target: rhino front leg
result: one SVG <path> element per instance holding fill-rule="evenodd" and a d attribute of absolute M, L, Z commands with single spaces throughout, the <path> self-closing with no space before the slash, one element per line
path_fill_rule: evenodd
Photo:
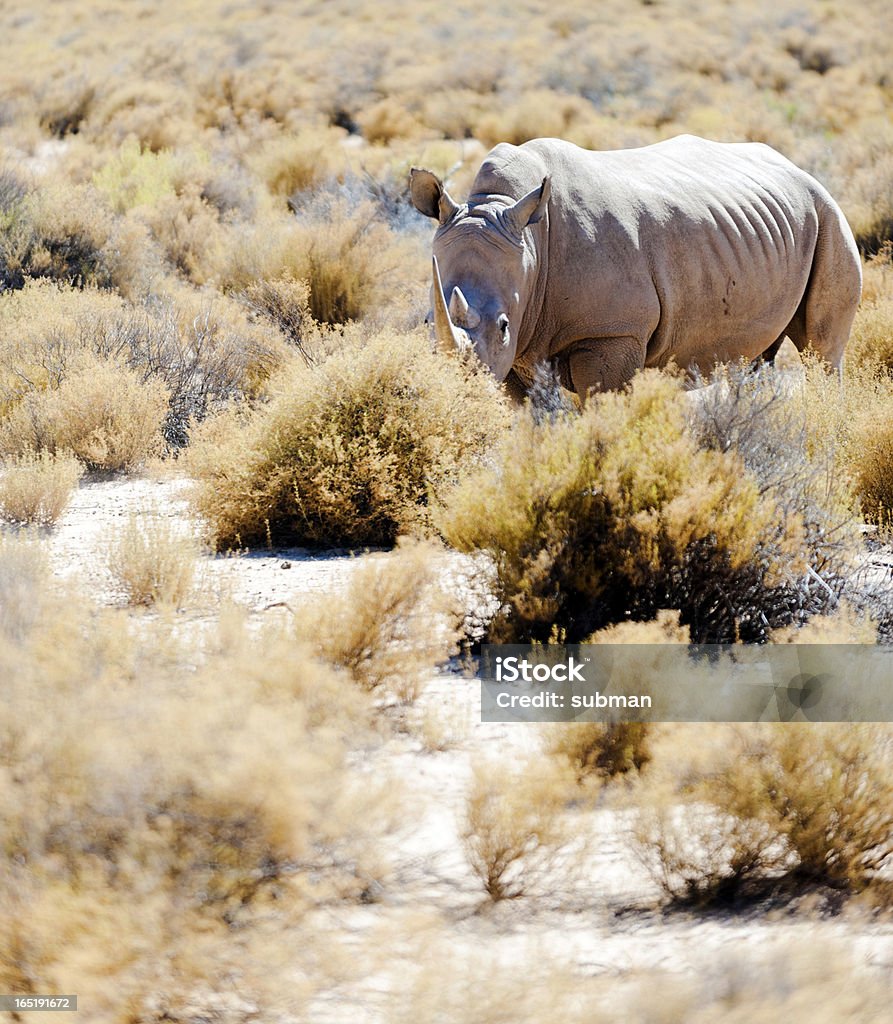
<path fill-rule="evenodd" d="M 566 357 L 569 376 L 574 391 L 583 399 L 592 391 L 618 390 L 631 380 L 635 373 L 645 366 L 646 344 L 632 336 L 618 338 L 592 339 L 576 343 Z"/>

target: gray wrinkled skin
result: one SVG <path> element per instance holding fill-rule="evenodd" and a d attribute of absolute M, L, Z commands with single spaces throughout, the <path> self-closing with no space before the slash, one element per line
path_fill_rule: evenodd
<path fill-rule="evenodd" d="M 785 335 L 802 351 L 809 344 L 834 367 L 839 368 L 861 292 L 861 263 L 853 236 L 838 206 L 820 183 L 765 144 L 725 144 L 682 136 L 640 149 L 593 152 L 556 139 L 536 139 L 519 147 L 500 143 L 485 157 L 465 204 L 456 203 L 433 172 L 413 168 L 409 182 L 415 208 L 436 219 L 432 305 L 439 345 L 471 349 L 518 396 L 540 362 L 551 363 L 565 386 L 584 397 L 590 390 L 621 388 L 640 367 L 675 364 L 708 373 L 717 362 L 772 358 Z"/>

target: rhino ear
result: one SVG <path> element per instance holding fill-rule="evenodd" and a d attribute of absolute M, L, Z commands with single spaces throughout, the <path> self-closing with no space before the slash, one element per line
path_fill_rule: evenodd
<path fill-rule="evenodd" d="M 520 236 L 524 229 L 529 225 L 537 223 L 542 217 L 547 207 L 551 192 L 551 183 L 550 176 L 546 175 L 543 179 L 540 187 L 533 190 L 519 200 L 512 206 L 505 210 L 503 217 L 506 224 L 514 233 Z"/>
<path fill-rule="evenodd" d="M 431 171 L 424 169 L 412 168 L 410 172 L 410 193 L 413 204 L 418 211 L 425 215 L 437 219 L 442 225 L 453 216 L 459 208 L 447 191 L 441 179 Z"/>

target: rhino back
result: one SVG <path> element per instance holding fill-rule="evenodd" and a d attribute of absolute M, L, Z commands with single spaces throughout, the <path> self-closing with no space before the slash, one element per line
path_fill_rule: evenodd
<path fill-rule="evenodd" d="M 683 365 L 759 354 L 785 330 L 805 293 L 814 255 L 822 206 L 835 204 L 815 180 L 768 147 L 758 144 L 721 144 L 686 136 L 635 150 L 591 152 L 558 140 L 535 140 L 520 147 L 496 147 L 474 186 L 520 195 L 540 182 L 543 168 L 553 177 L 548 230 L 548 285 L 535 330 L 537 357 L 554 356 L 581 338 L 633 336 L 648 342 L 647 364 L 662 365 L 673 357 Z"/>

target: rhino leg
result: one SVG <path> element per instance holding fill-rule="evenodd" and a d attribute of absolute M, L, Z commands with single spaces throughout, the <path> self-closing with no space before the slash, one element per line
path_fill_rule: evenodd
<path fill-rule="evenodd" d="M 862 282 L 861 261 L 852 235 L 839 209 L 828 207 L 819 210 L 819 234 L 807 287 L 798 308 L 786 332 L 800 353 L 810 346 L 835 369 L 841 371 L 844 351 L 860 299 Z"/>
<path fill-rule="evenodd" d="M 566 356 L 567 371 L 574 391 L 583 399 L 592 391 L 618 390 L 631 380 L 635 373 L 645 366 L 646 346 L 641 340 L 631 337 L 592 339 L 576 343 Z"/>

